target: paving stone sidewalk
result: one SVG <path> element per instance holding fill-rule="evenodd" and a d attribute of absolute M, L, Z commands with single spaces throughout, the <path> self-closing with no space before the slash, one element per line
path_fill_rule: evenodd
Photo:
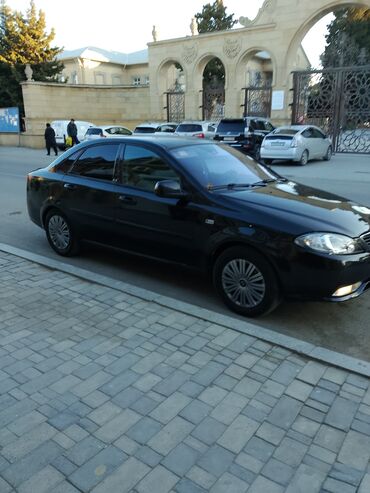
<path fill-rule="evenodd" d="M 81 492 L 106 493 L 203 493 L 297 493 L 301 492 L 370 493 L 370 379 L 301 356 L 291 351 L 224 327 L 58 271 L 52 270 L 10 254 L 0 252 L 0 493 L 66 493 Z"/>

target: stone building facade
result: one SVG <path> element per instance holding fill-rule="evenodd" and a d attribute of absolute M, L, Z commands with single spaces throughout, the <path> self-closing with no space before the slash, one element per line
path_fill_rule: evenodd
<path fill-rule="evenodd" d="M 122 84 L 103 85 L 87 84 L 51 84 L 29 81 L 22 84 L 25 103 L 27 133 L 27 143 L 37 146 L 42 145 L 42 130 L 46 121 L 74 118 L 92 121 L 98 124 L 118 122 L 132 128 L 141 120 L 166 120 L 166 94 L 176 76 L 175 68 L 181 66 L 181 88 L 184 92 L 185 118 L 190 119 L 199 119 L 203 117 L 202 99 L 204 70 L 212 59 L 217 58 L 224 66 L 224 114 L 228 117 L 242 116 L 245 88 L 250 82 L 249 77 L 256 63 L 264 73 L 270 73 L 272 95 L 271 118 L 275 124 L 291 121 L 291 105 L 292 71 L 307 67 L 307 61 L 301 48 L 301 41 L 313 25 L 325 15 L 343 6 L 370 7 L 370 0 L 265 0 L 255 19 L 241 18 L 242 28 L 190 36 L 169 40 L 157 40 L 148 44 L 148 62 L 142 65 L 143 75 L 149 75 L 149 84 L 142 86 L 132 84 L 132 80 L 121 78 Z M 268 58 L 261 58 L 261 53 L 268 53 Z"/>

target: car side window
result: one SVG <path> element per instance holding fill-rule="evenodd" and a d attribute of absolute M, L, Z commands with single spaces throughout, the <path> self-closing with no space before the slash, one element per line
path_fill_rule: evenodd
<path fill-rule="evenodd" d="M 253 129 L 253 131 L 257 129 L 256 121 L 254 120 L 250 120 L 249 126 L 252 131 Z"/>
<path fill-rule="evenodd" d="M 120 180 L 122 184 L 149 191 L 154 192 L 155 185 L 158 181 L 167 180 L 174 180 L 180 182 L 179 176 L 161 157 L 152 151 L 143 147 L 130 145 L 126 145 L 123 162 L 121 166 Z"/>
<path fill-rule="evenodd" d="M 115 130 L 115 134 L 120 135 L 131 135 L 131 132 L 127 129 L 123 127 L 117 127 Z"/>
<path fill-rule="evenodd" d="M 325 137 L 323 133 L 317 129 L 312 129 L 314 139 L 315 138 L 324 139 Z"/>
<path fill-rule="evenodd" d="M 81 152 L 81 150 L 75 152 L 70 155 L 54 168 L 55 172 L 64 174 L 69 172 L 77 158 Z"/>
<path fill-rule="evenodd" d="M 307 129 L 302 132 L 302 136 L 306 138 L 313 138 L 313 130 L 310 128 Z"/>
<path fill-rule="evenodd" d="M 71 174 L 108 181 L 112 181 L 114 174 L 114 170 L 117 153 L 119 148 L 119 144 L 108 144 L 106 145 L 101 145 L 93 146 L 85 150 L 78 160 L 74 164 L 70 172 Z"/>
<path fill-rule="evenodd" d="M 256 120 L 255 123 L 257 131 L 258 130 L 263 130 L 264 132 L 265 128 L 264 121 L 260 120 Z"/>
<path fill-rule="evenodd" d="M 269 122 L 268 121 L 264 121 L 264 124 L 265 130 L 270 132 L 274 130 L 274 126 Z"/>

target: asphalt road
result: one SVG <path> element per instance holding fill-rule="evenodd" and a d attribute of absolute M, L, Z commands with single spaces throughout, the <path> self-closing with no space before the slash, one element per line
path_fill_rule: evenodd
<path fill-rule="evenodd" d="M 370 290 L 360 298 L 341 304 L 301 302 L 285 302 L 273 313 L 265 317 L 252 320 L 255 324 L 334 350 L 370 361 Z M 63 260 L 73 265 L 117 279 L 221 313 L 240 318 L 228 310 L 216 296 L 208 279 L 201 278 L 196 274 L 183 269 L 128 255 L 95 248 L 87 248 L 81 256 Z M 50 163 L 53 158 L 45 155 L 45 151 L 20 148 L 0 147 L 0 242 L 8 244 L 52 258 L 60 259 L 48 246 L 44 232 L 30 221 L 27 213 L 25 193 L 27 172 Z M 304 168 L 286 163 L 271 166 L 277 171 L 288 178 L 350 198 L 362 204 L 370 206 L 370 157 L 361 155 L 335 155 L 330 163 L 318 161 L 310 163 Z"/>

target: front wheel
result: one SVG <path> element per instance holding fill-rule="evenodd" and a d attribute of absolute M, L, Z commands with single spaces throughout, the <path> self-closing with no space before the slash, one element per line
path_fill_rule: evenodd
<path fill-rule="evenodd" d="M 323 158 L 326 161 L 330 161 L 330 160 L 332 156 L 332 148 L 333 147 L 329 146 L 326 153 Z"/>
<path fill-rule="evenodd" d="M 76 254 L 79 249 L 79 243 L 68 220 L 62 213 L 57 210 L 52 210 L 46 215 L 45 225 L 46 235 L 50 245 L 57 254 L 64 256 L 71 256 Z"/>
<path fill-rule="evenodd" d="M 281 297 L 278 282 L 274 271 L 269 263 L 263 256 L 256 252 L 245 247 L 233 247 L 222 253 L 217 259 L 214 265 L 213 274 L 213 278 L 214 284 L 219 294 L 227 306 L 236 312 L 249 317 L 253 317 L 269 313 L 279 305 Z"/>

